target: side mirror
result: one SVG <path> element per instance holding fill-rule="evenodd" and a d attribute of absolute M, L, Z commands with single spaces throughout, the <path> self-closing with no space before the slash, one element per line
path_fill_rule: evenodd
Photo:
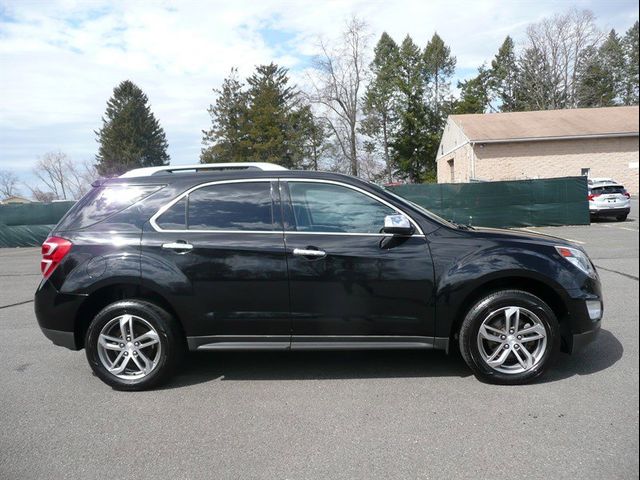
<path fill-rule="evenodd" d="M 409 219 L 405 216 L 401 214 L 397 214 L 393 215 L 389 215 L 385 217 L 384 222 L 383 232 L 386 233 L 396 235 L 410 235 L 414 232 L 414 228 L 411 223 Z"/>

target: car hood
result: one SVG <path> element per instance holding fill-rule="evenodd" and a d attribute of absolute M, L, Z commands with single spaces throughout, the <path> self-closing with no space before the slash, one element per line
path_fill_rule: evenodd
<path fill-rule="evenodd" d="M 555 246 L 556 245 L 576 246 L 571 242 L 559 237 L 549 235 L 531 231 L 519 230 L 513 230 L 479 227 L 475 227 L 470 232 L 475 235 L 498 240 L 508 240 L 526 243 L 531 243 L 549 245 Z"/>

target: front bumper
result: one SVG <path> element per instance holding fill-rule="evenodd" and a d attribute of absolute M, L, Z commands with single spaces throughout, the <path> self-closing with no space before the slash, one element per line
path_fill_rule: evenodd
<path fill-rule="evenodd" d="M 594 341 L 595 341 L 600 331 L 600 326 L 601 322 L 599 320 L 592 330 L 578 334 L 572 335 L 570 349 L 571 353 L 577 352 L 581 350 Z"/>
<path fill-rule="evenodd" d="M 599 279 L 595 278 L 589 278 L 585 283 L 581 289 L 571 290 L 567 291 L 570 297 L 566 303 L 568 316 L 565 321 L 561 322 L 561 331 L 563 343 L 563 350 L 569 353 L 575 353 L 596 339 L 601 327 L 602 318 L 604 313 L 604 303 L 602 297 L 601 285 Z M 599 317 L 593 319 L 586 302 L 599 301 L 601 305 Z"/>

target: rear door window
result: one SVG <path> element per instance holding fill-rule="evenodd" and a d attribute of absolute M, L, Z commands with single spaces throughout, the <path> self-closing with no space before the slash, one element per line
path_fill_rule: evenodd
<path fill-rule="evenodd" d="M 187 199 L 187 197 L 185 196 L 169 208 L 161 215 L 159 217 L 156 222 L 159 227 L 164 230 L 182 230 L 186 229 Z"/>
<path fill-rule="evenodd" d="M 211 230 L 268 231 L 275 230 L 274 209 L 271 194 L 271 182 L 247 182 L 213 185 L 200 188 L 188 194 L 187 219 L 187 228 L 191 230 Z"/>

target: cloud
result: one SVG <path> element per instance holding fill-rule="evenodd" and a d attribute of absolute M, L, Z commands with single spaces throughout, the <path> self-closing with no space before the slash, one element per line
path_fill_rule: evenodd
<path fill-rule="evenodd" d="M 399 42 L 408 33 L 422 47 L 436 30 L 451 47 L 458 60 L 459 71 L 467 74 L 492 57 L 505 36 L 511 34 L 518 38 L 525 25 L 569 6 L 555 1 L 396 1 L 369 0 L 287 1 L 228 1 L 134 2 L 93 0 L 89 2 L 61 0 L 57 1 L 10 1 L 0 5 L 0 168 L 11 168 L 26 177 L 38 157 L 50 150 L 62 150 L 77 160 L 92 158 L 97 148 L 94 131 L 99 128 L 106 101 L 117 83 L 130 78 L 147 93 L 154 112 L 166 130 L 172 159 L 176 163 L 197 162 L 202 130 L 208 127 L 209 119 L 206 109 L 214 99 L 212 88 L 219 86 L 232 67 L 237 66 L 242 77 L 249 75 L 256 65 L 273 61 L 290 68 L 295 82 L 304 84 L 304 72 L 317 48 L 318 38 L 338 38 L 349 15 L 357 14 L 369 24 L 373 42 L 385 30 Z M 638 4 L 630 1 L 609 2 L 581 0 L 576 5 L 594 9 L 604 28 L 626 29 L 638 16 Z"/>

